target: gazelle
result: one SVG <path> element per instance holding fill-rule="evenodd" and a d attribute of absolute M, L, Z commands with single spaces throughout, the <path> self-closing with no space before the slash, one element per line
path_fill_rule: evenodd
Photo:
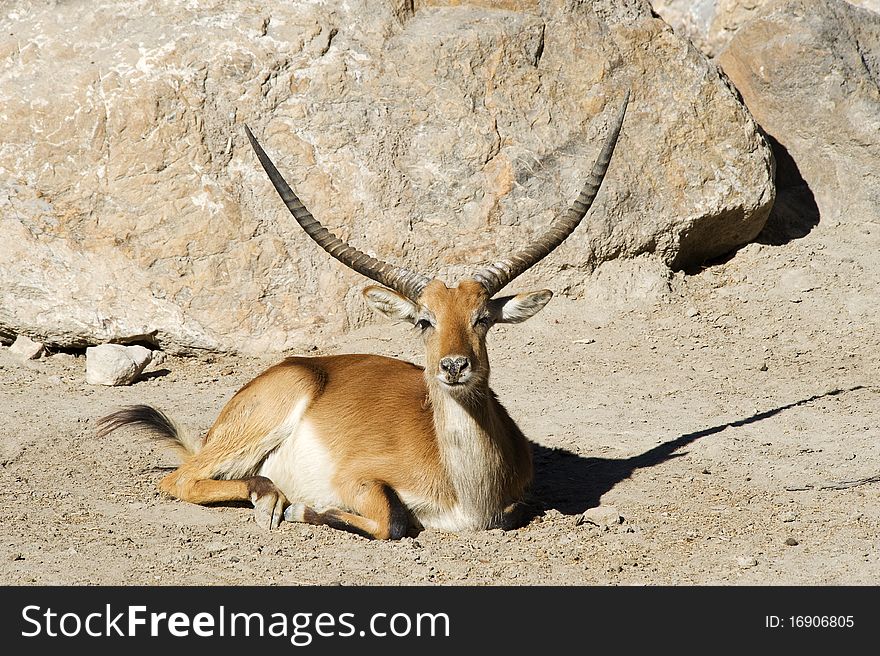
<path fill-rule="evenodd" d="M 185 459 L 182 465 L 159 482 L 161 491 L 185 501 L 202 504 L 248 500 L 253 502 L 257 524 L 271 530 L 283 520 L 321 524 L 378 539 L 396 539 L 425 527 L 456 531 L 516 526 L 518 509 L 533 477 L 530 444 L 490 389 L 486 337 L 492 324 L 523 322 L 545 307 L 553 292 L 546 290 L 494 298 L 497 292 L 555 249 L 579 225 L 599 190 L 620 132 L 629 96 L 628 91 L 583 189 L 567 213 L 554 221 L 546 232 L 525 249 L 484 268 L 454 286 L 375 259 L 345 243 L 322 226 L 303 205 L 246 126 L 245 133 L 276 190 L 303 230 L 335 259 L 383 286 L 369 286 L 363 292 L 369 305 L 391 318 L 411 322 L 421 331 L 426 351 L 426 367 L 375 355 L 342 355 L 322 357 L 289 357 L 252 380 L 233 396 L 203 439 L 190 436 L 159 411 L 147 405 L 127 407 L 99 420 L 102 436 L 126 425 L 145 430 L 177 447 Z"/>

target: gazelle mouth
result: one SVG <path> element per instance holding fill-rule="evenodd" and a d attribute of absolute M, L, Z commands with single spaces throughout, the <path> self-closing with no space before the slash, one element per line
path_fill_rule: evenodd
<path fill-rule="evenodd" d="M 437 380 L 442 384 L 447 387 L 454 388 L 460 388 L 466 386 L 470 382 L 471 378 L 470 376 L 466 378 L 458 379 L 454 381 L 447 380 L 440 376 L 437 376 Z"/>

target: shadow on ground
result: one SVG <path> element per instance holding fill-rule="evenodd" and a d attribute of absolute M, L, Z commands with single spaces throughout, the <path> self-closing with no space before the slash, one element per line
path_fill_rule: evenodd
<path fill-rule="evenodd" d="M 533 492 L 537 506 L 536 515 L 554 509 L 566 515 L 576 515 L 600 504 L 601 497 L 619 483 L 630 477 L 636 470 L 652 467 L 686 454 L 676 452 L 699 439 L 719 433 L 728 428 L 743 426 L 770 418 L 784 411 L 826 397 L 858 390 L 864 387 L 860 385 L 851 388 L 834 390 L 758 413 L 752 416 L 680 436 L 633 457 L 619 459 L 583 457 L 563 449 L 547 447 L 533 443 L 533 451 L 535 463 L 535 484 Z"/>

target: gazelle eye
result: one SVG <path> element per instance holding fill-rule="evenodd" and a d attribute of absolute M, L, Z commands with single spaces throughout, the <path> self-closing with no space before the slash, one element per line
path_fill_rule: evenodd
<path fill-rule="evenodd" d="M 492 321 L 489 315 L 482 315 L 476 319 L 474 323 L 475 327 L 477 326 L 487 328 L 491 326 Z"/>
<path fill-rule="evenodd" d="M 415 325 L 416 328 L 423 332 L 434 326 L 427 318 L 422 318 L 417 321 Z"/>

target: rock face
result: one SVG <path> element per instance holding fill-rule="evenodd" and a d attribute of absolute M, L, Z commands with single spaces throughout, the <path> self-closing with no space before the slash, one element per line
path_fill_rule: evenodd
<path fill-rule="evenodd" d="M 766 4 L 755 18 L 738 31 L 728 47 L 719 57 L 719 62 L 739 90 L 756 120 L 777 143 L 780 154 L 780 191 L 799 183 L 806 189 L 822 221 L 847 221 L 876 220 L 880 199 L 880 61 L 880 14 L 837 0 L 777 0 Z"/>
<path fill-rule="evenodd" d="M 583 224 L 558 250 L 515 283 L 517 290 L 540 284 L 578 297 L 589 272 L 606 260 L 650 253 L 674 268 L 693 264 L 749 241 L 761 230 L 773 201 L 772 158 L 753 121 L 712 65 L 651 12 L 643 0 L 598 0 L 574 5 L 560 0 L 459 3 L 393 0 L 274 4 L 261 10 L 242 0 L 144 0 L 135 12 L 122 0 L 97 5 L 9 3 L 0 27 L 0 93 L 4 98 L 0 149 L 0 338 L 27 331 L 51 344 L 76 347 L 103 342 L 149 341 L 171 352 L 198 350 L 280 351 L 339 332 L 366 316 L 357 292 L 364 281 L 316 248 L 287 214 L 242 134 L 247 122 L 317 219 L 367 253 L 450 281 L 512 248 L 521 248 L 576 197 L 627 87 L 633 95 L 620 141 L 602 190 Z"/>
<path fill-rule="evenodd" d="M 711 57 L 717 56 L 727 45 L 741 27 L 757 16 L 760 10 L 773 0 L 650 0 L 653 9 L 680 34 L 690 39 L 706 54 Z M 880 12 L 880 0 L 838 0 L 849 4 Z"/>
<path fill-rule="evenodd" d="M 689 39 L 707 56 L 714 57 L 726 45 L 733 33 L 753 16 L 764 0 L 650 0 L 652 7 L 662 19 L 673 27 L 676 32 Z"/>

